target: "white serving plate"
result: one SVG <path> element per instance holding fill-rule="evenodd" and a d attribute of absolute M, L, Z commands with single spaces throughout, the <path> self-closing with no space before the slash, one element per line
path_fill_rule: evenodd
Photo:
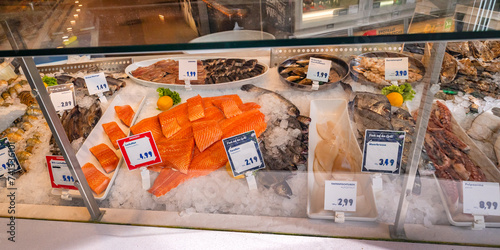
<path fill-rule="evenodd" d="M 126 135 L 130 135 L 130 128 L 125 125 L 117 116 L 114 107 L 117 106 L 130 105 L 135 113 L 134 117 L 131 124 L 135 124 L 139 112 L 144 104 L 145 97 L 141 96 L 122 96 L 118 93 L 114 98 L 112 102 L 102 116 L 99 121 L 76 154 L 80 166 L 90 162 L 100 171 L 105 175 L 111 179 L 105 191 L 98 195 L 93 192 L 94 198 L 97 200 L 104 200 L 108 195 L 119 171 L 121 167 L 123 160 L 120 150 L 116 150 L 111 143 L 102 126 L 103 123 L 107 123 L 115 121 Z M 104 171 L 99 162 L 92 154 L 89 150 L 92 147 L 102 143 L 104 143 L 110 147 L 116 153 L 120 160 L 116 169 L 112 172 L 108 174 Z M 77 190 L 69 190 L 68 193 L 72 198 L 81 198 L 81 193 Z M 61 195 L 61 190 L 53 189 L 52 195 Z"/>
<path fill-rule="evenodd" d="M 172 59 L 177 61 L 183 59 L 194 59 L 201 60 L 215 58 L 213 57 L 190 57 L 188 58 L 160 58 L 136 62 L 130 65 L 125 69 L 125 73 L 135 82 L 142 85 L 149 87 L 165 87 L 177 89 L 185 89 L 185 85 L 181 84 L 172 84 L 160 83 L 139 79 L 133 76 L 131 72 L 140 67 L 146 67 L 151 65 L 159 61 L 163 60 Z M 194 90 L 212 90 L 219 89 L 238 88 L 246 84 L 255 84 L 261 82 L 262 78 L 268 73 L 269 69 L 268 65 L 259 61 L 258 63 L 264 67 L 264 72 L 259 75 L 254 77 L 241 80 L 223 83 L 213 84 L 191 84 L 191 88 Z M 237 58 L 223 57 L 230 59 L 243 59 L 250 60 L 245 58 Z"/>
<path fill-rule="evenodd" d="M 349 178 L 354 178 L 358 183 L 358 187 L 366 199 L 363 211 L 359 209 L 355 212 L 345 212 L 345 220 L 358 221 L 375 221 L 378 216 L 378 213 L 372 188 L 370 174 L 361 173 L 362 153 L 357 144 L 356 138 L 352 130 L 347 110 L 347 102 L 342 99 L 331 99 L 329 100 L 311 100 L 310 111 L 311 123 L 309 127 L 308 177 L 308 196 L 307 213 L 310 218 L 319 219 L 334 219 L 335 215 L 333 211 L 324 210 L 324 183 L 318 183 L 315 178 L 313 168 L 315 149 L 317 144 L 321 139 L 316 128 L 316 124 L 331 121 L 337 121 L 340 133 L 344 136 L 350 136 L 350 142 L 348 150 L 353 153 L 356 162 L 355 173 L 345 173 L 333 174 L 339 177 L 345 176 Z"/>

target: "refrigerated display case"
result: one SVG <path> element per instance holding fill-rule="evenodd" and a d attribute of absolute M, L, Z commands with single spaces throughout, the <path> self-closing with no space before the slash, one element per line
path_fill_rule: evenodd
<path fill-rule="evenodd" d="M 41 219 L 274 233 L 436 242 L 498 246 L 499 207 L 500 197 L 497 143 L 500 124 L 497 77 L 500 37 L 497 31 L 468 33 L 446 28 L 459 22 L 455 18 L 419 13 L 421 25 L 440 26 L 429 31 L 415 30 L 414 34 L 361 36 L 328 38 L 200 43 L 139 44 L 123 46 L 89 46 L 80 44 L 75 48 L 40 47 L 18 41 L 24 35 L 12 32 L 8 20 L 4 24 L 12 49 L 0 50 L 0 57 L 20 59 L 23 73 L 0 82 L 2 127 L 0 157 L 17 157 L 6 165 L 0 185 L 0 216 L 7 217 L 13 199 L 17 218 Z M 79 62 L 49 65 L 35 65 L 33 57 L 82 54 L 103 57 L 81 57 Z M 331 2 L 322 6 L 332 9 L 344 6 Z M 101 77 L 105 77 L 96 85 L 89 79 Z M 7 172 L 7 165 L 22 167 Z"/>

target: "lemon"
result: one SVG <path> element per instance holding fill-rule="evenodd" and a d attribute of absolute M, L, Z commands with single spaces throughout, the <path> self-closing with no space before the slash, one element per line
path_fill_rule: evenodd
<path fill-rule="evenodd" d="M 233 174 L 229 161 L 228 161 L 226 165 L 226 170 L 230 176 L 234 178 L 235 179 L 241 179 L 246 177 L 243 174 L 236 177 L 233 176 Z"/>
<path fill-rule="evenodd" d="M 165 111 L 169 109 L 173 106 L 173 101 L 171 97 L 167 96 L 163 96 L 159 98 L 157 102 L 157 105 L 160 110 Z"/>
<path fill-rule="evenodd" d="M 386 96 L 390 102 L 392 106 L 400 107 L 403 103 L 403 97 L 400 93 L 396 92 L 392 92 L 386 95 Z"/>

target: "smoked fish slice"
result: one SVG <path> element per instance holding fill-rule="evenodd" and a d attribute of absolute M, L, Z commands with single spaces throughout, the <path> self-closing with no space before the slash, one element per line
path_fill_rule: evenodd
<path fill-rule="evenodd" d="M 188 138 L 190 139 L 170 140 L 165 142 L 157 143 L 158 150 L 163 162 L 168 162 L 172 164 L 172 167 L 182 173 L 187 174 L 188 170 L 192 157 L 194 146 L 194 142 L 193 138 Z"/>
<path fill-rule="evenodd" d="M 154 116 L 152 117 L 146 118 L 140 121 L 134 125 L 130 128 L 133 134 L 138 134 L 143 133 L 149 131 L 151 131 L 152 134 L 155 141 L 155 142 L 159 140 L 163 137 L 164 137 L 162 131 L 159 120 L 158 121 L 158 116 Z"/>
<path fill-rule="evenodd" d="M 260 105 L 254 102 L 249 102 L 241 104 L 238 106 L 241 111 L 244 112 L 254 109 L 260 109 L 261 107 Z"/>
<path fill-rule="evenodd" d="M 196 144 L 199 150 L 202 152 L 211 145 L 217 141 L 221 140 L 223 133 L 219 126 L 217 121 L 201 121 L 199 122 L 195 122 L 192 124 L 193 128 L 193 133 Z"/>
<path fill-rule="evenodd" d="M 202 99 L 200 95 L 197 95 L 187 100 L 188 112 L 188 117 L 191 122 L 199 119 L 205 117 L 203 103 Z"/>
<path fill-rule="evenodd" d="M 126 105 L 122 106 L 115 106 L 114 108 L 117 115 L 122 122 L 129 127 L 130 127 L 135 113 L 131 107 L 130 105 Z"/>
<path fill-rule="evenodd" d="M 167 111 L 161 113 L 157 116 L 160 122 L 161 128 L 163 134 L 166 138 L 170 138 L 172 136 L 180 130 L 181 130 L 181 126 L 178 123 L 176 118 L 173 113 L 171 113 Z"/>
<path fill-rule="evenodd" d="M 111 149 L 110 149 L 108 145 L 102 143 L 89 149 L 90 151 L 97 159 L 106 173 L 109 173 L 115 170 L 119 162 L 119 159 L 115 152 Z"/>
<path fill-rule="evenodd" d="M 240 114 L 242 114 L 242 112 L 238 107 L 238 106 L 234 100 L 230 99 L 227 99 L 223 100 L 214 100 L 212 103 L 217 107 L 222 110 L 226 118 L 230 118 Z"/>
<path fill-rule="evenodd" d="M 125 133 L 121 130 L 117 123 L 113 121 L 113 122 L 102 124 L 103 128 L 105 132 L 108 136 L 115 149 L 119 149 L 118 144 L 116 141 L 119 139 L 121 139 L 126 137 Z"/>
<path fill-rule="evenodd" d="M 95 193 L 99 195 L 100 194 L 106 189 L 110 181 L 110 178 L 106 176 L 96 168 L 93 164 L 89 163 L 86 163 L 83 167 L 82 165 L 82 170 L 88 183 L 90 187 Z"/>

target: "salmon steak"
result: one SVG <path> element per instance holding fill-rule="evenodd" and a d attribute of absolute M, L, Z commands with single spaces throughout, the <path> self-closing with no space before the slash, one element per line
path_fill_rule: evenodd
<path fill-rule="evenodd" d="M 112 122 L 108 123 L 102 124 L 102 126 L 105 132 L 108 136 L 115 149 L 119 149 L 118 144 L 116 141 L 118 140 L 126 137 L 125 133 L 122 131 L 116 122 Z"/>
<path fill-rule="evenodd" d="M 193 128 L 193 135 L 198 149 L 202 152 L 211 145 L 217 141 L 221 140 L 223 133 L 219 126 L 217 121 L 201 121 L 199 122 L 195 122 L 192 124 Z"/>
<path fill-rule="evenodd" d="M 130 128 L 133 134 L 138 134 L 150 131 L 152 134 L 155 141 L 157 141 L 164 137 L 162 131 L 158 117 L 159 116 L 154 116 L 152 117 L 146 118 L 137 123 L 133 126 Z"/>
<path fill-rule="evenodd" d="M 130 105 L 126 105 L 122 106 L 115 106 L 114 108 L 117 115 L 122 122 L 129 127 L 130 127 L 135 113 L 131 107 Z"/>
<path fill-rule="evenodd" d="M 165 142 L 157 143 L 159 153 L 162 160 L 166 165 L 170 165 L 181 173 L 186 174 L 188 173 L 188 169 L 191 162 L 194 146 L 194 141 L 192 137 L 187 139 L 171 140 Z"/>
<path fill-rule="evenodd" d="M 109 173 L 115 170 L 118 165 L 119 161 L 119 159 L 115 152 L 107 145 L 103 143 L 88 149 L 90 150 L 90 151 L 97 159 L 106 173 Z"/>
<path fill-rule="evenodd" d="M 188 114 L 189 121 L 195 121 L 204 117 L 205 117 L 204 110 L 203 101 L 200 95 L 197 95 L 187 100 Z"/>
<path fill-rule="evenodd" d="M 95 193 L 99 195 L 100 194 L 106 189 L 110 181 L 110 178 L 106 176 L 95 167 L 94 165 L 90 163 L 86 163 L 83 167 L 82 165 L 82 170 L 88 183 L 90 187 Z"/>

